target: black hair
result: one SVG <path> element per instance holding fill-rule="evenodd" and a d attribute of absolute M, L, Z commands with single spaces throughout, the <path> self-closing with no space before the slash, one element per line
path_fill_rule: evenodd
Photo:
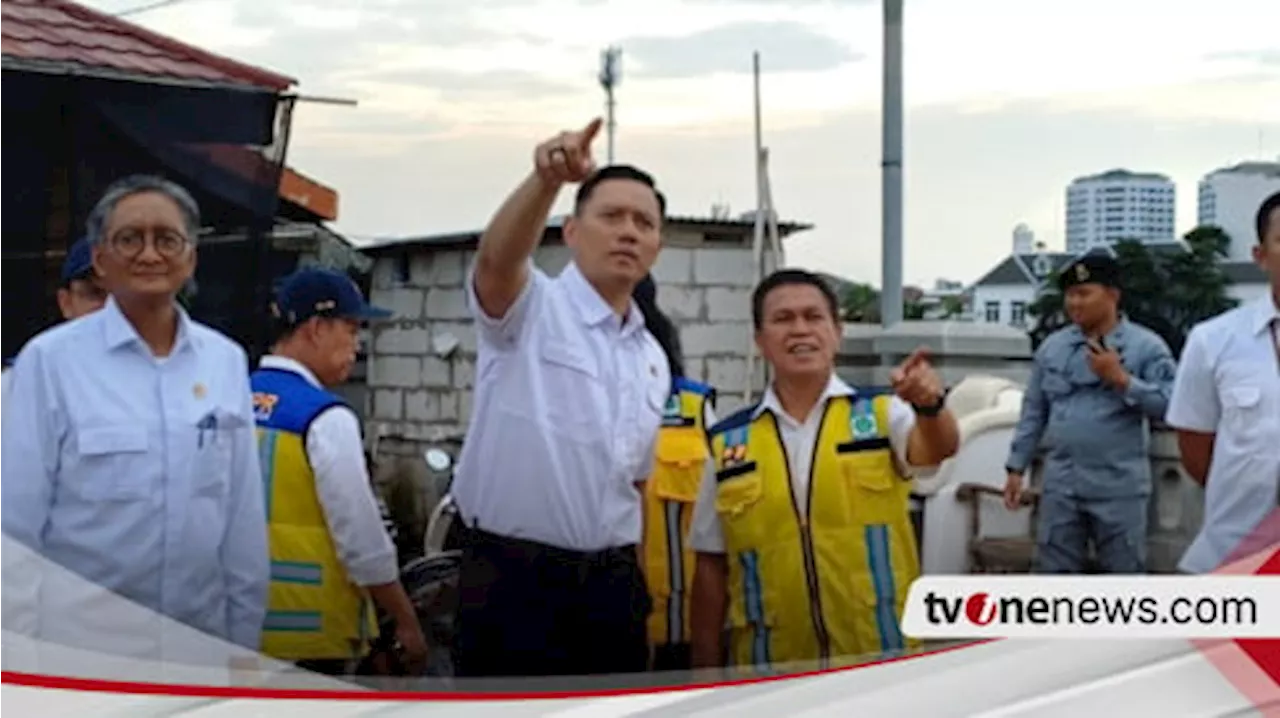
<path fill-rule="evenodd" d="M 657 189 L 656 183 L 651 175 L 631 165 L 610 165 L 599 169 L 591 175 L 580 184 L 575 197 L 574 214 L 579 215 L 585 204 L 589 201 L 595 190 L 602 182 L 609 180 L 628 180 L 644 184 L 652 190 L 659 206 L 660 218 L 665 217 L 666 211 L 666 203 L 664 195 Z"/>
<path fill-rule="evenodd" d="M 1271 220 L 1271 216 L 1276 210 L 1280 210 L 1280 191 L 1276 191 L 1264 200 L 1256 216 L 1256 229 L 1259 244 L 1263 243 Z"/>
<path fill-rule="evenodd" d="M 672 379 L 684 376 L 684 367 L 678 329 L 666 314 L 658 307 L 656 299 L 657 287 L 651 275 L 646 275 L 633 291 L 632 296 L 643 315 L 646 328 L 656 339 L 666 354 Z"/>
<path fill-rule="evenodd" d="M 820 275 L 801 269 L 782 269 L 774 272 L 761 281 L 754 291 L 752 297 L 752 318 L 755 330 L 759 330 L 763 325 L 764 304 L 768 294 L 779 287 L 791 285 L 805 285 L 817 288 L 826 300 L 833 322 L 839 322 L 839 301 L 833 289 Z"/>

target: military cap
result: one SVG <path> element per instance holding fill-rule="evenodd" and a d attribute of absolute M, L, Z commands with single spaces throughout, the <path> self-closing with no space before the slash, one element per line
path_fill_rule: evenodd
<path fill-rule="evenodd" d="M 1096 283 L 1108 287 L 1120 288 L 1120 273 L 1118 264 L 1113 257 L 1103 254 L 1088 254 L 1068 264 L 1061 272 L 1059 278 L 1059 286 L 1062 292 L 1073 286 L 1090 283 Z"/>

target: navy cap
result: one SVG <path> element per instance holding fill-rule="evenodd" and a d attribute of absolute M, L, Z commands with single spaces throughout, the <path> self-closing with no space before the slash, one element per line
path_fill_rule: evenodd
<path fill-rule="evenodd" d="M 276 292 L 273 313 L 291 325 L 297 325 L 313 317 L 360 319 L 382 319 L 392 316 L 391 311 L 367 304 L 359 287 L 345 274 L 327 269 L 307 268 L 299 270 L 283 279 Z"/>
<path fill-rule="evenodd" d="M 1076 260 L 1064 268 L 1059 277 L 1059 287 L 1063 291 L 1073 286 L 1089 283 L 1096 283 L 1108 287 L 1120 288 L 1120 274 L 1119 265 L 1113 257 L 1103 254 L 1088 254 Z"/>
<path fill-rule="evenodd" d="M 65 257 L 61 272 L 61 281 L 64 286 L 72 281 L 85 278 L 92 270 L 92 250 L 87 238 L 81 238 L 69 248 Z"/>

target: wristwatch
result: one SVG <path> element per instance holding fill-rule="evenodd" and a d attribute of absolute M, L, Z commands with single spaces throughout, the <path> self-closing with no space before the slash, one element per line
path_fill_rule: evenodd
<path fill-rule="evenodd" d="M 951 387 L 945 387 L 939 396 L 935 404 L 928 406 L 921 406 L 913 405 L 913 409 L 918 416 L 932 417 L 938 415 L 945 407 L 947 397 L 951 391 Z"/>

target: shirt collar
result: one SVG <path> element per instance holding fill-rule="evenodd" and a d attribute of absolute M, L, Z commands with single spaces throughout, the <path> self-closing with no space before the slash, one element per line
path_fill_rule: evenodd
<path fill-rule="evenodd" d="M 854 397 L 858 392 L 832 372 L 828 382 L 815 406 L 820 406 L 833 397 L 845 396 Z M 752 419 L 758 418 L 766 409 L 780 416 L 789 416 L 783 409 L 771 383 L 761 400 L 752 413 Z M 799 421 L 804 421 L 806 417 L 800 417 Z"/>
<path fill-rule="evenodd" d="M 1271 294 L 1267 292 L 1253 302 L 1253 306 L 1250 308 L 1249 327 L 1253 334 L 1258 335 L 1266 331 L 1272 321 L 1280 321 L 1280 307 L 1276 306 Z"/>
<path fill-rule="evenodd" d="M 111 351 L 133 343 L 146 349 L 146 344 L 132 324 L 120 309 L 113 296 L 109 295 L 103 307 L 95 314 L 100 317 L 103 326 L 107 349 Z M 191 320 L 185 309 L 175 302 L 177 313 L 177 330 L 172 353 L 174 354 L 193 346 L 192 341 Z"/>
<path fill-rule="evenodd" d="M 610 320 L 617 320 L 617 314 L 583 275 L 575 262 L 571 261 L 559 276 L 565 283 L 571 301 L 583 322 L 589 326 L 596 326 Z M 643 316 L 633 299 L 629 306 L 626 322 L 622 327 L 622 333 L 626 336 L 644 326 Z"/>
<path fill-rule="evenodd" d="M 292 358 L 271 354 L 262 356 L 258 367 L 265 369 L 273 369 L 295 373 L 301 376 L 317 388 L 324 388 L 312 371 L 300 362 Z"/>
<path fill-rule="evenodd" d="M 1105 343 L 1107 348 L 1118 349 L 1123 346 L 1130 324 L 1129 320 L 1125 316 L 1121 315 L 1118 319 L 1117 323 L 1109 333 L 1103 337 Z M 1087 338 L 1084 333 L 1078 325 L 1073 324 L 1071 327 L 1071 336 L 1074 344 L 1084 344 Z"/>

